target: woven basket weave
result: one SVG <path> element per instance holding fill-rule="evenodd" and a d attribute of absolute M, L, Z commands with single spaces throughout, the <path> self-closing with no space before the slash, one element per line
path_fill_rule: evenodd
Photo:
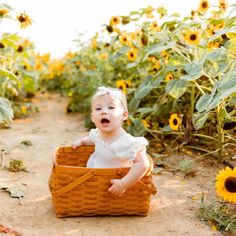
<path fill-rule="evenodd" d="M 115 196 L 107 191 L 111 185 L 110 180 L 113 179 L 122 178 L 129 170 L 129 168 L 85 168 L 88 159 L 94 150 L 94 146 L 81 146 L 74 150 L 70 147 L 59 147 L 56 152 L 53 166 L 49 181 L 49 186 L 51 193 L 55 212 L 57 217 L 78 216 L 109 215 L 139 215 L 146 216 L 149 211 L 150 195 L 157 192 L 152 180 L 151 172 L 147 173 L 143 178 L 130 188 L 120 197 Z"/>

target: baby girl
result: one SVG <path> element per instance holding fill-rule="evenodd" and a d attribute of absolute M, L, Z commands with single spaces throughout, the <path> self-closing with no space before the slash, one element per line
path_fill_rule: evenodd
<path fill-rule="evenodd" d="M 82 145 L 95 145 L 95 151 L 90 157 L 87 163 L 87 167 L 92 168 L 111 168 L 130 167 L 129 171 L 122 179 L 111 179 L 111 186 L 108 191 L 116 195 L 121 196 L 127 189 L 133 185 L 145 175 L 150 166 L 150 162 L 146 153 L 146 147 L 148 144 L 147 140 L 143 137 L 135 137 L 127 133 L 122 127 L 123 122 L 128 118 L 128 113 L 126 97 L 122 91 L 118 89 L 103 87 L 99 87 L 92 98 L 91 105 L 91 119 L 97 129 L 91 129 L 88 136 L 79 139 L 73 143 L 72 147 L 75 148 Z"/>

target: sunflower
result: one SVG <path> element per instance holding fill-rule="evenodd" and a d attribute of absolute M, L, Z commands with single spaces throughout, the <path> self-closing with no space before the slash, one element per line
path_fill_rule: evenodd
<path fill-rule="evenodd" d="M 161 57 L 165 58 L 164 59 L 165 64 L 167 64 L 169 60 L 169 56 L 170 56 L 168 52 L 166 51 L 162 51 L 161 53 Z"/>
<path fill-rule="evenodd" d="M 34 68 L 36 70 L 41 71 L 43 66 L 42 67 L 42 63 L 41 62 L 37 60 L 35 63 Z"/>
<path fill-rule="evenodd" d="M 212 41 L 208 43 L 207 46 L 209 48 L 219 48 L 221 44 L 221 42 L 219 41 Z"/>
<path fill-rule="evenodd" d="M 127 126 L 131 126 L 132 123 L 130 119 L 126 119 L 128 120 L 125 120 L 125 122 Z"/>
<path fill-rule="evenodd" d="M 126 88 L 130 88 L 132 84 L 131 80 L 127 80 L 125 81 L 126 87 Z"/>
<path fill-rule="evenodd" d="M 130 18 L 127 16 L 122 16 L 122 21 L 120 22 L 124 25 L 128 24 L 129 22 L 130 24 Z"/>
<path fill-rule="evenodd" d="M 110 20 L 110 24 L 111 26 L 118 25 L 120 22 L 120 20 L 118 16 L 113 16 Z"/>
<path fill-rule="evenodd" d="M 141 36 L 141 42 L 142 46 L 147 46 L 148 42 L 149 41 L 147 36 L 144 34 Z"/>
<path fill-rule="evenodd" d="M 110 33 L 114 32 L 113 31 L 113 27 L 111 25 L 107 25 L 106 28 L 106 30 Z"/>
<path fill-rule="evenodd" d="M 225 24 L 224 22 L 219 22 L 221 23 L 214 24 L 212 25 L 215 31 L 220 30 L 223 28 L 224 28 Z"/>
<path fill-rule="evenodd" d="M 224 169 L 219 171 L 218 175 L 216 177 L 216 184 L 215 182 L 216 191 L 219 197 L 221 197 L 226 201 L 233 202 L 231 203 L 236 203 L 236 167 L 233 168 L 235 169 L 232 169 L 228 167 L 227 167 Z"/>
<path fill-rule="evenodd" d="M 32 21 L 29 16 L 24 13 L 20 13 L 17 17 L 16 19 L 21 23 L 21 28 L 25 28 L 32 24 Z"/>
<path fill-rule="evenodd" d="M 150 69 L 151 74 L 156 74 L 159 70 L 161 66 L 160 64 L 156 64 L 152 66 L 151 71 Z"/>
<path fill-rule="evenodd" d="M 166 81 L 170 81 L 174 79 L 174 76 L 170 73 L 168 73 L 165 78 Z"/>
<path fill-rule="evenodd" d="M 184 38 L 187 43 L 191 45 L 198 45 L 200 41 L 200 34 L 198 30 L 186 30 L 184 34 Z"/>
<path fill-rule="evenodd" d="M 209 27 L 208 25 L 205 31 L 207 36 L 210 37 L 214 35 L 215 33 L 215 29 L 213 25 L 209 25 Z"/>
<path fill-rule="evenodd" d="M 154 17 L 153 12 L 154 10 L 152 6 L 148 6 L 145 10 L 144 8 L 144 13 L 145 13 L 147 18 L 153 18 Z"/>
<path fill-rule="evenodd" d="M 50 54 L 48 53 L 44 54 L 41 56 L 41 60 L 42 59 L 44 63 L 48 63 L 50 60 Z"/>
<path fill-rule="evenodd" d="M 21 112 L 24 114 L 28 113 L 27 112 L 27 107 L 23 105 L 22 107 L 21 105 Z"/>
<path fill-rule="evenodd" d="M 108 54 L 106 53 L 100 53 L 99 56 L 100 59 L 103 60 L 108 58 Z"/>
<path fill-rule="evenodd" d="M 126 94 L 126 84 L 125 80 L 118 80 L 116 83 L 116 87 L 123 91 L 124 94 Z"/>
<path fill-rule="evenodd" d="M 16 50 L 16 51 L 21 53 L 22 51 L 23 53 L 24 47 L 21 45 L 19 45 L 17 49 Z"/>
<path fill-rule="evenodd" d="M 160 28 L 156 21 L 154 21 L 150 24 L 149 28 L 154 31 L 156 32 L 160 31 Z"/>
<path fill-rule="evenodd" d="M 3 48 L 1 49 L 5 48 L 5 45 L 4 44 L 0 42 L 0 48 Z"/>
<path fill-rule="evenodd" d="M 203 14 L 209 9 L 210 5 L 208 0 L 201 0 L 199 4 L 198 11 Z"/>
<path fill-rule="evenodd" d="M 0 9 L 0 17 L 2 17 L 8 13 L 9 13 L 9 10 L 7 9 Z"/>
<path fill-rule="evenodd" d="M 137 30 L 134 32 L 135 38 L 137 37 L 141 37 L 142 35 L 142 31 L 141 30 Z"/>
<path fill-rule="evenodd" d="M 219 3 L 219 7 L 224 13 L 226 11 L 228 7 L 228 3 L 224 0 L 219 0 L 218 5 Z"/>
<path fill-rule="evenodd" d="M 150 126 L 149 121 L 146 119 L 142 119 L 142 123 L 144 127 L 149 128 Z"/>
<path fill-rule="evenodd" d="M 193 10 L 191 12 L 191 18 L 193 21 L 196 16 L 197 14 L 197 11 Z"/>
<path fill-rule="evenodd" d="M 137 58 L 137 50 L 133 48 L 131 48 L 127 53 L 127 57 L 129 61 L 135 61 Z"/>
<path fill-rule="evenodd" d="M 68 51 L 65 56 L 67 59 L 71 59 L 76 56 L 75 55 L 75 54 L 70 51 Z"/>
<path fill-rule="evenodd" d="M 131 43 L 130 36 L 126 33 L 124 33 L 120 35 L 119 39 L 121 43 L 121 44 L 126 45 L 130 45 Z"/>
<path fill-rule="evenodd" d="M 172 130 L 178 130 L 181 124 L 181 118 L 176 114 L 172 114 L 169 120 L 169 125 Z"/>
<path fill-rule="evenodd" d="M 152 62 L 154 64 L 159 61 L 157 59 L 155 56 L 151 55 L 148 56 L 148 61 Z"/>

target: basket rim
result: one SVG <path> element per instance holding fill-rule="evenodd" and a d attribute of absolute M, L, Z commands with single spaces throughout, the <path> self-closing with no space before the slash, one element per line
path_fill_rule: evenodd
<path fill-rule="evenodd" d="M 77 171 L 86 172 L 91 170 L 95 170 L 98 174 L 114 174 L 114 172 L 116 172 L 121 175 L 127 173 L 130 168 L 130 167 L 111 168 L 93 168 L 78 166 L 74 166 L 68 165 L 58 164 L 57 160 L 58 156 L 59 153 L 63 153 L 76 152 L 81 152 L 81 149 L 85 149 L 83 148 L 89 149 L 93 149 L 91 148 L 95 146 L 91 146 L 93 145 L 87 146 L 84 145 L 79 147 L 76 149 L 72 149 L 72 147 L 71 146 L 67 146 L 63 147 L 64 146 L 59 146 L 56 150 L 55 155 L 54 153 L 53 163 L 54 167 L 58 170 Z"/>
<path fill-rule="evenodd" d="M 90 150 L 94 150 L 94 145 L 83 145 L 74 149 L 70 146 L 58 146 L 56 149 L 53 159 L 53 167 L 57 169 L 57 170 L 70 171 L 78 171 L 78 170 L 85 173 L 86 172 L 91 170 L 95 170 L 97 174 L 112 174 L 116 173 L 120 175 L 124 175 L 125 174 L 129 171 L 130 167 L 108 168 L 93 168 L 78 166 L 62 165 L 57 163 L 58 154 L 61 153 L 80 152 L 85 149 Z M 152 170 L 149 174 L 148 171 L 145 175 L 145 176 L 149 176 L 152 175 Z"/>

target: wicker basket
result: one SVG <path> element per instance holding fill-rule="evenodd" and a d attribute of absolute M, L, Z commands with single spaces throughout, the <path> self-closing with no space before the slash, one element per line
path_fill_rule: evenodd
<path fill-rule="evenodd" d="M 147 173 L 143 178 L 130 188 L 120 197 L 115 196 L 106 190 L 111 186 L 110 180 L 116 178 L 121 178 L 128 172 L 129 168 L 85 168 L 86 164 L 89 157 L 94 150 L 94 146 L 81 146 L 74 150 L 70 147 L 59 147 L 56 152 L 55 159 L 51 174 L 49 181 L 49 186 L 51 193 L 55 212 L 57 217 L 80 216 L 107 215 L 139 215 L 146 216 L 149 211 L 150 195 L 157 192 L 152 180 L 152 176 L 151 172 Z"/>

